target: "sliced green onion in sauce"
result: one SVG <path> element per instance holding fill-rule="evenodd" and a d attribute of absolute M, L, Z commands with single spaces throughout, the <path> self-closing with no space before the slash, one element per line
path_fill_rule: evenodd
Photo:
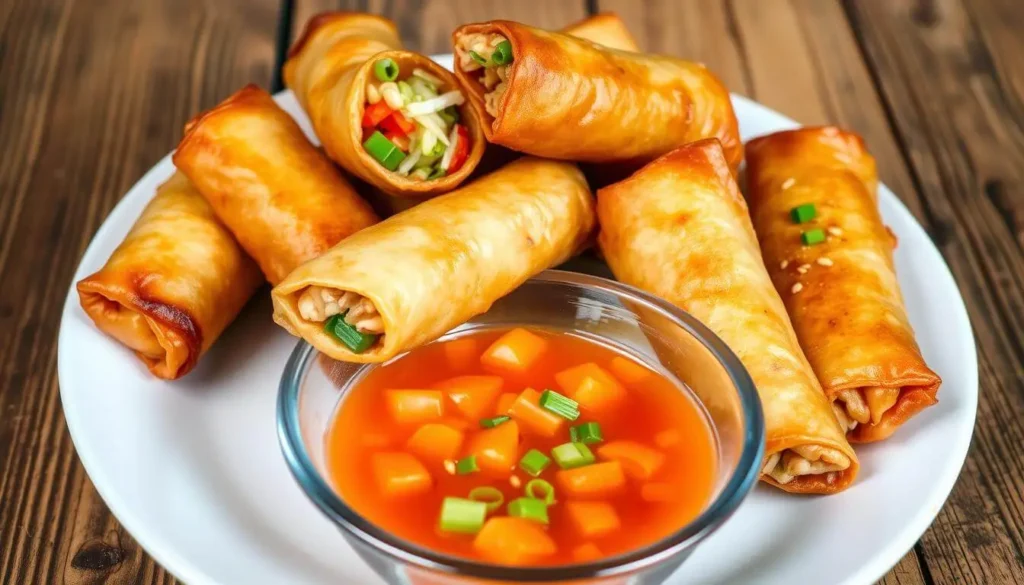
<path fill-rule="evenodd" d="M 508 40 L 504 40 L 497 45 L 494 52 L 491 57 L 494 64 L 499 65 L 504 65 L 511 62 L 513 59 L 513 54 L 511 45 Z"/>
<path fill-rule="evenodd" d="M 576 442 L 571 442 L 556 446 L 552 450 L 552 456 L 561 469 L 571 469 L 584 466 L 593 463 L 596 459 L 592 452 L 584 443 Z"/>
<path fill-rule="evenodd" d="M 529 497 L 522 497 L 511 501 L 507 507 L 509 517 L 510 516 L 522 518 L 545 524 L 549 524 L 547 509 L 548 507 L 543 500 Z"/>
<path fill-rule="evenodd" d="M 524 491 L 528 497 L 535 498 L 543 501 L 548 505 L 552 505 L 555 501 L 555 490 L 552 484 L 542 479 L 535 479 L 528 482 L 525 487 Z"/>
<path fill-rule="evenodd" d="M 578 403 L 571 399 L 552 390 L 547 389 L 540 395 L 539 404 L 541 407 L 566 419 L 572 421 L 576 420 L 580 415 Z"/>
<path fill-rule="evenodd" d="M 381 82 L 394 81 L 398 78 L 399 72 L 399 68 L 396 62 L 390 58 L 378 59 L 374 65 L 374 74 Z"/>
<path fill-rule="evenodd" d="M 578 442 L 586 444 L 593 444 L 602 442 L 603 438 L 601 429 L 599 423 L 595 422 L 588 422 L 570 428 L 570 437 L 572 442 Z"/>
<path fill-rule="evenodd" d="M 480 422 L 481 427 L 486 428 L 493 428 L 511 419 L 511 417 L 506 415 L 501 415 L 492 418 L 482 419 Z"/>
<path fill-rule="evenodd" d="M 540 451 L 536 449 L 531 449 L 520 459 L 519 466 L 522 469 L 528 474 L 534 477 L 539 476 L 551 463 L 551 458 Z"/>
<path fill-rule="evenodd" d="M 439 524 L 441 531 L 468 534 L 475 534 L 483 527 L 488 509 L 486 503 L 467 499 L 452 497 L 447 497 L 443 500 Z"/>
<path fill-rule="evenodd" d="M 348 323 L 344 319 L 344 314 L 338 314 L 331 317 L 325 322 L 325 331 L 343 343 L 352 352 L 358 354 L 364 352 L 371 347 L 377 340 L 380 335 L 359 332 L 356 327 Z"/>
<path fill-rule="evenodd" d="M 504 502 L 504 494 L 497 488 L 490 486 L 481 486 L 473 489 L 469 492 L 468 499 L 474 501 L 484 503 L 488 512 L 492 512 L 498 509 Z"/>
<path fill-rule="evenodd" d="M 460 475 L 467 475 L 473 473 L 478 472 L 480 469 L 477 463 L 475 455 L 471 455 L 456 462 L 456 473 Z"/>

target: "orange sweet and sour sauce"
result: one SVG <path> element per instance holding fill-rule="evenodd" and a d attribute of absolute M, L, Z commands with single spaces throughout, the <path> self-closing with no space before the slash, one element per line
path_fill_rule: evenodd
<path fill-rule="evenodd" d="M 350 506 L 373 523 L 399 537 L 435 551 L 486 562 L 511 565 L 553 565 L 585 562 L 628 552 L 653 543 L 686 525 L 705 508 L 713 491 L 717 452 L 706 418 L 688 393 L 629 355 L 580 336 L 544 330 L 490 329 L 427 345 L 370 372 L 346 393 L 325 440 L 331 482 Z M 467 498 L 471 489 L 491 485 L 504 493 L 504 504 L 488 515 L 484 528 L 475 534 L 449 534 L 438 527 L 445 497 Z M 508 503 L 522 496 L 530 476 L 518 464 L 530 449 L 537 449 L 553 460 L 538 476 L 555 486 L 555 502 L 548 507 L 548 523 L 509 516 Z M 587 445 L 596 460 L 588 466 L 562 472 L 551 449 L 570 440 L 570 427 L 597 421 L 603 441 Z M 580 418 L 570 422 L 538 406 L 538 395 L 548 388 L 579 402 Z M 474 453 L 480 471 L 465 475 L 454 474 L 455 462 Z M 479 420 L 502 415 L 512 418 L 488 430 Z"/>

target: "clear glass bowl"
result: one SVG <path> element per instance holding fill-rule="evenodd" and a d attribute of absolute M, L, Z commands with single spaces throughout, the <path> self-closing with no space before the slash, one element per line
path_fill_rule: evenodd
<path fill-rule="evenodd" d="M 663 582 L 692 552 L 694 548 L 732 514 L 756 482 L 764 450 L 764 423 L 760 403 L 751 379 L 729 347 L 692 316 L 662 300 L 617 282 L 583 274 L 553 270 L 544 272 L 494 304 L 489 311 L 453 331 L 449 335 L 477 327 L 532 326 L 575 332 L 626 350 L 687 387 L 702 406 L 716 436 L 719 459 L 716 485 L 711 502 L 699 517 L 666 538 L 630 553 L 590 563 L 552 567 L 509 567 L 481 563 L 432 552 L 378 528 L 345 503 L 329 483 L 324 454 L 324 435 L 346 390 L 372 366 L 335 362 L 301 341 L 289 359 L 281 382 L 278 409 L 278 431 L 283 453 L 300 486 L 325 515 L 335 523 L 360 556 L 390 584 L 477 584 L 517 582 L 594 584 L 629 583 L 633 585 Z"/>

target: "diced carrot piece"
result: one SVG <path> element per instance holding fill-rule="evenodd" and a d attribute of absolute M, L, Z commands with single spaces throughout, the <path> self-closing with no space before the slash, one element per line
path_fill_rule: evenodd
<path fill-rule="evenodd" d="M 401 452 L 382 452 L 373 455 L 371 461 L 372 469 L 379 491 L 387 497 L 403 497 L 422 493 L 431 489 L 433 480 L 426 468 L 412 454 Z"/>
<path fill-rule="evenodd" d="M 682 442 L 682 433 L 677 429 L 668 429 L 658 433 L 654 438 L 655 445 L 663 449 L 674 447 Z"/>
<path fill-rule="evenodd" d="M 679 496 L 679 489 L 670 484 L 657 482 L 644 484 L 641 488 L 641 498 L 646 501 L 651 502 L 665 503 L 676 501 Z"/>
<path fill-rule="evenodd" d="M 524 518 L 505 516 L 498 516 L 489 519 L 474 539 L 473 547 L 481 556 L 494 563 L 519 566 L 528 565 L 556 553 L 557 549 L 555 542 L 547 533 L 541 524 Z"/>
<path fill-rule="evenodd" d="M 432 390 L 386 390 L 385 399 L 388 412 L 394 421 L 399 424 L 408 425 L 420 424 L 437 421 L 444 416 L 444 397 L 442 391 Z"/>
<path fill-rule="evenodd" d="M 620 529 L 620 520 L 614 508 L 610 503 L 601 501 L 591 502 L 580 502 L 570 501 L 565 504 L 567 512 L 580 535 L 585 538 L 599 538 Z"/>
<path fill-rule="evenodd" d="M 438 420 L 438 424 L 442 424 L 463 432 L 468 431 L 471 427 L 476 428 L 479 424 L 473 424 L 469 421 L 461 416 L 446 416 Z"/>
<path fill-rule="evenodd" d="M 443 343 L 443 349 L 446 359 L 451 367 L 456 370 L 468 370 L 478 359 L 480 354 L 478 341 L 472 337 L 464 337 Z"/>
<path fill-rule="evenodd" d="M 539 403 L 541 393 L 528 387 L 517 397 L 508 410 L 508 415 L 523 425 L 524 430 L 546 437 L 553 437 L 563 428 L 566 420 L 558 415 L 541 407 Z"/>
<path fill-rule="evenodd" d="M 447 459 L 453 459 L 457 456 L 464 438 L 463 432 L 443 424 L 435 423 L 429 423 L 420 427 L 407 441 L 406 448 L 420 459 L 437 464 Z"/>
<path fill-rule="evenodd" d="M 518 459 L 519 428 L 515 421 L 511 420 L 495 427 L 478 432 L 471 440 L 468 453 L 476 456 L 478 466 L 484 471 L 490 474 L 505 477 L 511 474 L 511 469 Z"/>
<path fill-rule="evenodd" d="M 565 392 L 580 404 L 581 410 L 596 412 L 608 412 L 618 406 L 627 395 L 625 388 L 614 376 L 593 362 L 590 362 L 559 372 L 555 375 L 556 381 Z"/>
<path fill-rule="evenodd" d="M 518 328 L 512 330 L 505 334 L 492 344 L 483 354 L 480 359 L 485 367 L 501 371 L 519 374 L 527 372 L 530 368 L 542 355 L 548 344 L 547 340 L 524 329 Z"/>
<path fill-rule="evenodd" d="M 660 468 L 664 461 L 664 456 L 661 452 L 634 441 L 619 440 L 606 443 L 597 448 L 597 453 L 600 458 L 617 461 L 621 463 L 625 472 L 630 478 L 643 481 L 651 478 Z"/>
<path fill-rule="evenodd" d="M 556 473 L 556 482 L 566 496 L 594 499 L 612 496 L 622 491 L 626 484 L 626 478 L 621 465 L 618 461 L 609 461 L 567 470 L 561 470 Z"/>
<path fill-rule="evenodd" d="M 495 413 L 497 415 L 506 415 L 519 395 L 512 393 L 503 393 L 499 396 Z"/>
<path fill-rule="evenodd" d="M 585 543 L 573 549 L 573 559 L 577 562 L 583 563 L 599 559 L 603 556 L 599 548 L 592 543 Z"/>
<path fill-rule="evenodd" d="M 360 442 L 365 447 L 373 449 L 379 449 L 391 446 L 392 442 L 392 438 L 387 433 L 381 433 L 373 432 L 360 435 Z"/>
<path fill-rule="evenodd" d="M 626 384 L 632 385 L 641 383 L 649 378 L 654 372 L 633 360 L 622 356 L 614 356 L 609 363 L 609 368 L 614 376 Z"/>
<path fill-rule="evenodd" d="M 499 392 L 504 382 L 500 376 L 459 376 L 445 380 L 434 385 L 435 388 L 445 391 L 451 401 L 462 414 L 470 420 L 478 420 L 485 417 Z"/>

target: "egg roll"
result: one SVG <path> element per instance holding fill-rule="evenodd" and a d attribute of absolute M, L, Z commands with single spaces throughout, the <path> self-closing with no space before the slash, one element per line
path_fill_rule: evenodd
<path fill-rule="evenodd" d="M 376 15 L 340 12 L 318 14 L 308 22 L 303 33 L 291 49 L 283 68 L 284 82 L 293 92 L 307 114 L 328 156 L 352 174 L 390 195 L 422 199 L 453 190 L 471 175 L 483 156 L 486 143 L 479 117 L 467 101 L 453 74 L 424 55 L 403 49 L 394 22 Z M 437 93 L 458 92 L 461 98 L 453 107 L 459 116 L 454 125 L 463 127 L 461 147 L 450 135 L 442 138 L 426 129 L 449 123 L 438 113 L 402 119 L 415 126 L 411 134 L 422 134 L 421 146 L 428 139 L 446 141 L 462 161 L 456 168 L 453 156 L 451 169 L 436 177 L 425 177 L 413 170 L 404 172 L 401 166 L 391 170 L 367 150 L 364 144 L 373 134 L 374 127 L 364 128 L 367 121 L 377 121 L 366 116 L 369 106 L 382 102 L 391 103 L 376 70 L 377 64 L 389 59 L 396 64 L 399 77 L 391 85 L 404 81 L 411 81 L 417 70 L 424 72 L 420 79 L 434 78 Z M 403 162 L 411 157 L 418 143 L 402 144 L 408 133 L 398 132 L 385 136 L 404 151 Z M 458 154 L 464 145 L 464 158 Z M 423 86 L 411 83 L 413 89 Z"/>
<path fill-rule="evenodd" d="M 135 353 L 153 375 L 171 381 L 187 374 L 236 316 L 263 281 L 257 266 L 244 252 L 204 199 L 182 174 L 177 173 L 160 187 L 122 242 L 99 271 L 78 282 L 76 286 L 82 307 L 98 328 Z"/>
<path fill-rule="evenodd" d="M 593 198 L 579 169 L 568 163 L 525 157 L 450 193 L 425 202 L 346 239 L 320 257 L 300 267 L 272 290 L 275 322 L 334 359 L 351 362 L 377 363 L 436 339 L 454 327 L 488 310 L 491 304 L 539 272 L 563 262 L 584 247 L 595 225 Z M 369 345 L 355 351 L 327 331 L 336 317 L 367 337 Z"/>
<path fill-rule="evenodd" d="M 271 284 L 278 283 L 299 264 L 318 255 L 349 235 L 379 221 L 370 205 L 362 199 L 325 156 L 309 142 L 295 121 L 275 103 L 269 94 L 251 84 L 188 123 L 184 136 L 173 157 L 174 163 L 192 182 L 251 257 L 256 261 Z"/>
<path fill-rule="evenodd" d="M 586 40 L 615 50 L 639 52 L 640 49 L 635 39 L 629 32 L 625 24 L 615 12 L 604 12 L 589 17 L 566 27 L 561 30 L 562 33 Z"/>
<path fill-rule="evenodd" d="M 518 151 L 549 158 L 601 163 L 626 161 L 643 164 L 681 145 L 707 137 L 716 137 L 722 142 L 730 167 L 737 170 L 743 155 L 736 118 L 727 89 L 702 65 L 670 57 L 614 50 L 567 34 L 550 32 L 510 21 L 497 20 L 459 27 L 453 34 L 456 74 L 481 117 L 487 140 Z"/>
<path fill-rule="evenodd" d="M 831 126 L 781 132 L 753 140 L 748 145 L 748 200 L 766 266 L 785 303 L 802 348 L 852 442 L 869 442 L 887 438 L 912 416 L 936 402 L 941 379 L 927 366 L 916 342 L 898 284 L 893 261 L 894 240 L 883 223 L 877 207 L 877 177 L 874 161 L 859 136 Z M 802 239 L 818 234 L 822 242 L 805 246 Z"/>
<path fill-rule="evenodd" d="M 626 180 L 599 190 L 597 210 L 601 230 L 597 242 L 617 279 L 661 297 L 689 312 L 719 336 L 740 359 L 756 386 L 764 410 L 766 430 L 766 454 L 761 479 L 784 490 L 797 493 L 836 493 L 851 485 L 859 468 L 858 461 L 799 345 L 784 306 L 765 269 L 748 213 L 718 140 L 706 139 L 678 149 L 652 162 Z"/>

